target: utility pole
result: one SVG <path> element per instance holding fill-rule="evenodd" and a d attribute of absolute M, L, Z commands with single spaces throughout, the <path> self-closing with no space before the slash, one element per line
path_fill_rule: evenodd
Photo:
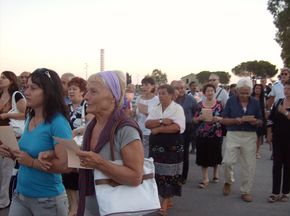
<path fill-rule="evenodd" d="M 85 68 L 84 66 L 85 72 L 86 81 L 88 78 L 88 65 L 89 64 L 85 63 Z"/>

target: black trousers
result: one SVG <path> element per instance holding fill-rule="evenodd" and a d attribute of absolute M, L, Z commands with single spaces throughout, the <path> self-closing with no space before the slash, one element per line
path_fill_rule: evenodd
<path fill-rule="evenodd" d="M 289 140 L 281 140 L 277 141 L 273 140 L 273 161 L 272 178 L 273 182 L 272 189 L 272 193 L 275 194 L 280 194 L 281 190 L 281 182 L 282 184 L 282 193 L 287 195 L 290 191 L 290 156 L 289 158 L 290 151 L 289 144 Z M 282 174 L 283 171 L 283 175 Z"/>
<path fill-rule="evenodd" d="M 188 175 L 189 165 L 189 146 L 192 138 L 193 128 L 193 124 L 191 123 L 186 123 L 186 128 L 183 134 L 183 144 L 184 148 L 183 159 L 183 166 L 182 177 L 182 181 L 186 181 Z"/>

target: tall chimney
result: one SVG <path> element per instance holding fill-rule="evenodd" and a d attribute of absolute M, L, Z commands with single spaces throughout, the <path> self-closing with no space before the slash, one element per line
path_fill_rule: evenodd
<path fill-rule="evenodd" d="M 100 71 L 104 71 L 105 66 L 104 65 L 104 49 L 100 49 Z"/>

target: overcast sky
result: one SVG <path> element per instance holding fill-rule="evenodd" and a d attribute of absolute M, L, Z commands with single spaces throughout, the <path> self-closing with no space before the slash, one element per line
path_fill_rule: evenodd
<path fill-rule="evenodd" d="M 167 74 L 169 81 L 180 78 L 191 73 L 197 73 L 203 70 L 230 72 L 233 67 L 244 61 L 257 60 L 266 60 L 280 68 L 284 65 L 280 57 L 281 49 L 274 39 L 276 30 L 273 22 L 273 18 L 267 9 L 267 0 L 145 0 L 0 0 L 0 70 L 13 70 L 18 76 L 23 70 L 32 71 L 39 67 L 47 67 L 57 71 L 60 75 L 65 72 L 72 72 L 79 76 L 86 77 L 85 65 L 87 64 L 87 75 L 100 71 L 100 48 L 105 49 L 105 70 L 119 69 L 132 75 L 134 83 L 140 82 L 142 78 L 156 68 Z"/>

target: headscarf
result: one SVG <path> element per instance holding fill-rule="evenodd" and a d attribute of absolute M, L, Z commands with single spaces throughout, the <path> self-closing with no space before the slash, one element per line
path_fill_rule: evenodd
<path fill-rule="evenodd" d="M 101 77 L 105 82 L 107 86 L 111 91 L 115 99 L 117 105 L 119 103 L 121 96 L 122 92 L 119 79 L 117 74 L 111 71 L 107 71 L 105 72 L 99 72 L 97 75 Z"/>

